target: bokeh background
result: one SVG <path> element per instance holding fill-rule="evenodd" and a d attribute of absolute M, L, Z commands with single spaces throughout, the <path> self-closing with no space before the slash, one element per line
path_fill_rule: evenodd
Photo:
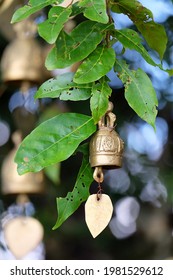
<path fill-rule="evenodd" d="M 29 200 L 25 205 L 25 214 L 33 216 L 43 225 L 44 231 L 43 248 L 44 246 L 44 259 L 168 259 L 173 258 L 173 79 L 164 72 L 147 64 L 137 52 L 128 50 L 122 55 L 122 45 L 117 42 L 114 46 L 117 56 L 123 56 L 134 69 L 141 68 L 151 77 L 159 102 L 159 110 L 156 122 L 156 132 L 146 123 L 137 117 L 128 105 L 124 97 L 123 85 L 112 70 L 108 75 L 111 80 L 110 84 L 113 90 L 111 100 L 114 104 L 114 112 L 117 117 L 117 130 L 125 144 L 125 151 L 122 169 L 108 171 L 105 175 L 104 192 L 110 195 L 114 206 L 114 214 L 108 227 L 94 240 L 90 234 L 85 223 L 84 214 L 84 203 L 58 230 L 52 230 L 57 218 L 56 197 L 65 196 L 67 192 L 72 190 L 81 162 L 81 156 L 77 154 L 66 161 L 45 170 L 43 176 L 43 190 L 27 193 Z M 19 193 L 7 191 L 9 180 L 14 187 L 18 180 L 12 175 L 10 162 L 6 163 L 8 167 L 4 170 L 4 165 L 10 153 L 15 150 L 14 137 L 14 132 L 18 131 L 22 132 L 22 137 L 26 136 L 36 126 L 43 121 L 61 112 L 75 112 L 90 114 L 89 101 L 77 102 L 65 102 L 48 98 L 40 101 L 35 101 L 33 96 L 42 81 L 33 81 L 28 84 L 15 81 L 6 83 L 3 78 L 4 70 L 1 65 L 0 100 L 0 186 L 1 191 L 0 200 L 1 232 L 3 232 L 4 217 L 17 216 L 21 214 L 21 205 L 16 202 Z M 140 0 L 142 4 L 152 10 L 155 21 L 164 25 L 168 36 L 167 49 L 164 58 L 163 65 L 168 68 L 173 67 L 173 5 L 171 0 Z M 7 47 L 16 39 L 16 31 L 10 24 L 12 12 L 18 7 L 21 1 L 4 1 L 0 0 L 0 50 L 1 62 Z M 135 28 L 132 23 L 125 15 L 113 15 L 115 22 L 116 28 Z M 32 33 L 33 38 L 42 46 L 43 58 L 49 48 L 33 28 Z M 47 9 L 34 17 L 34 24 L 41 21 L 46 17 Z M 58 74 L 60 69 L 48 74 L 43 68 L 42 79 L 45 80 Z M 82 17 L 77 17 L 65 28 L 70 29 L 82 20 Z M 0 236 L 0 250 L 5 252 L 4 241 Z M 157 54 L 148 50 L 155 61 L 159 61 Z M 91 187 L 91 192 L 95 192 L 97 186 L 93 183 Z M 7 251 L 4 258 L 8 259 L 13 258 Z M 8 2 L 6 9 L 2 9 L 4 2 Z M 34 253 L 29 258 L 36 258 Z M 24 30 L 25 35 L 28 30 Z"/>

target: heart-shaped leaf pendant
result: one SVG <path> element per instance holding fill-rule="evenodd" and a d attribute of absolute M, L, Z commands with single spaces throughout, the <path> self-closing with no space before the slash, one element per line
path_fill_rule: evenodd
<path fill-rule="evenodd" d="M 7 245 L 8 246 L 10 250 L 17 259 L 20 259 L 35 248 L 36 248 L 38 244 L 42 241 L 44 232 L 43 227 L 39 221 L 34 218 L 30 217 L 18 217 L 11 220 L 5 224 L 4 229 L 4 235 Z"/>
<path fill-rule="evenodd" d="M 109 196 L 104 194 L 100 195 L 99 200 L 98 199 L 98 195 L 96 194 L 92 194 L 94 195 L 90 195 L 87 200 L 85 206 L 85 220 L 88 227 L 91 233 L 94 238 L 100 234 L 103 231 L 110 221 L 112 216 L 113 210 L 113 206 Z"/>

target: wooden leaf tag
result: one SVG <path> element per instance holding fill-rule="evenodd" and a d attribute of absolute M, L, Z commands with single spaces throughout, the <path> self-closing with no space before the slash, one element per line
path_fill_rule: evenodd
<path fill-rule="evenodd" d="M 34 218 L 30 217 L 16 217 L 5 224 L 4 229 L 4 236 L 7 244 L 9 248 L 13 254 L 17 259 L 20 259 L 26 255 L 26 254 L 35 249 L 38 244 L 42 241 L 43 237 L 43 228 L 40 222 Z"/>
<path fill-rule="evenodd" d="M 100 234 L 103 231 L 110 221 L 111 217 L 112 217 L 113 209 L 112 203 L 109 196 L 104 194 L 101 195 L 99 201 L 97 198 L 97 194 L 94 194 L 89 196 L 87 202 L 86 200 L 85 209 L 85 220 L 88 227 L 93 237 L 94 238 Z"/>

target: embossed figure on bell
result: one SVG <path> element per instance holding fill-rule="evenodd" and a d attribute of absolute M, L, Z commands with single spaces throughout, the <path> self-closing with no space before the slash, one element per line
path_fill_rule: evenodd
<path fill-rule="evenodd" d="M 114 131 L 116 116 L 112 113 L 113 107 L 113 105 L 110 101 L 109 104 L 108 109 L 105 115 L 101 119 L 98 124 L 98 131 L 95 133 L 90 142 L 90 161 L 91 167 L 102 167 L 105 169 L 109 169 L 120 168 L 122 165 L 122 158 L 124 146 L 124 143 L 115 130 Z"/>

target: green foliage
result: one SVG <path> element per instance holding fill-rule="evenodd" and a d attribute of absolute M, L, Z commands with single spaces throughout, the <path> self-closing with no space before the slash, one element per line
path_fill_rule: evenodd
<path fill-rule="evenodd" d="M 108 78 L 104 76 L 98 83 L 94 83 L 92 89 L 92 96 L 90 100 L 90 106 L 93 118 L 95 123 L 99 123 L 98 122 L 102 116 L 106 113 L 108 106 L 108 101 L 112 91 L 108 84 Z"/>
<path fill-rule="evenodd" d="M 53 183 L 57 185 L 58 184 L 60 183 L 60 169 L 61 165 L 60 163 L 56 163 L 56 164 L 45 167 L 44 171 L 46 175 Z"/>
<path fill-rule="evenodd" d="M 115 53 L 113 49 L 112 48 L 108 48 L 105 46 L 98 46 L 96 50 L 90 55 L 85 60 L 78 69 L 74 77 L 74 81 L 77 83 L 81 84 L 88 83 L 98 80 L 109 72 L 113 66 L 115 62 Z"/>
<path fill-rule="evenodd" d="M 18 164 L 18 173 L 23 174 L 27 172 L 37 172 L 45 167 L 62 161 L 66 159 L 74 153 L 78 146 L 82 141 L 86 139 L 95 132 L 96 128 L 91 117 L 75 113 L 63 113 L 65 114 L 60 114 L 42 123 L 29 134 L 24 140 L 20 146 L 14 161 Z"/>
<path fill-rule="evenodd" d="M 119 30 L 115 30 L 115 37 L 121 42 L 124 47 L 124 48 L 128 48 L 132 50 L 135 50 L 142 55 L 142 56 L 146 61 L 148 63 L 154 66 L 158 66 L 160 69 L 169 73 L 172 70 L 164 70 L 161 64 L 159 64 L 155 63 L 147 51 L 142 44 L 142 40 L 138 33 L 133 30 L 125 28 L 126 29 Z"/>
<path fill-rule="evenodd" d="M 63 27 L 65 22 L 68 20 L 70 15 L 72 11 L 70 7 L 66 9 L 62 7 L 52 7 L 49 12 L 48 17 L 48 19 L 44 22 L 38 25 L 38 29 L 39 35 L 43 38 L 50 44 L 51 44 L 55 43 L 56 39 L 57 39 L 59 34 Z"/>
<path fill-rule="evenodd" d="M 167 38 L 165 30 L 163 26 L 154 22 L 153 17 L 153 15 L 151 11 L 143 6 L 142 5 L 139 1 L 133 0 L 128 1 L 126 0 L 111 0 L 111 7 L 112 11 L 119 13 L 123 13 L 127 15 L 133 22 L 141 33 L 150 47 L 159 53 L 160 59 L 163 59 L 163 57 L 166 47 L 167 42 Z"/>
<path fill-rule="evenodd" d="M 79 207 L 82 202 L 86 200 L 89 194 L 89 188 L 92 181 L 92 170 L 89 163 L 88 156 L 88 146 L 81 146 L 81 143 L 93 134 L 96 129 L 95 125 L 105 113 L 108 107 L 108 102 L 112 91 L 109 85 L 109 80 L 106 75 L 113 67 L 118 76 L 123 82 L 125 89 L 125 97 L 130 107 L 144 120 L 155 128 L 155 120 L 157 113 L 157 107 L 158 103 L 155 91 L 149 78 L 142 69 L 130 70 L 126 62 L 117 58 L 112 46 L 115 41 L 119 41 L 123 46 L 124 50 L 128 49 L 137 51 L 143 58 L 148 63 L 163 70 L 162 63 L 157 64 L 150 56 L 148 49 L 156 51 L 162 61 L 168 40 L 163 26 L 154 22 L 152 12 L 136 0 L 82 0 L 74 4 L 72 0 L 66 9 L 57 5 L 64 1 L 49 0 L 30 0 L 28 4 L 17 10 L 12 17 L 12 24 L 24 19 L 46 7 L 50 8 L 48 14 L 48 18 L 37 26 L 39 34 L 44 40 L 50 44 L 54 44 L 46 59 L 45 64 L 48 70 L 53 70 L 59 68 L 65 68 L 76 63 L 80 63 L 76 73 L 67 73 L 63 74 L 44 82 L 40 87 L 35 95 L 35 98 L 58 98 L 62 100 L 80 101 L 90 99 L 91 117 L 75 113 L 70 113 L 60 114 L 43 122 L 30 134 L 25 138 L 20 146 L 16 155 L 15 160 L 18 165 L 18 173 L 23 174 L 27 172 L 36 172 L 44 168 L 50 178 L 56 183 L 58 179 L 56 172 L 56 164 L 65 160 L 78 150 L 82 151 L 84 155 L 83 161 L 73 190 L 67 194 L 66 198 L 57 198 L 58 218 L 54 229 L 58 227 Z M 122 13 L 128 16 L 137 28 L 138 32 L 127 28 L 119 30 L 115 28 L 111 12 L 118 13 Z M 68 34 L 64 29 L 64 24 L 68 21 L 71 16 L 75 16 L 80 14 L 84 15 L 85 20 L 80 23 Z M 169 75 L 173 75 L 173 70 L 165 70 Z M 143 44 L 144 40 L 148 45 L 147 50 Z"/>
<path fill-rule="evenodd" d="M 50 70 L 58 68 L 64 68 L 84 59 L 95 50 L 97 46 L 102 40 L 105 32 L 110 25 L 105 25 L 87 20 L 81 23 L 75 28 L 73 30 L 70 34 L 65 33 L 67 32 L 62 31 L 56 41 L 56 45 L 51 51 L 48 56 L 46 60 L 46 67 Z"/>
<path fill-rule="evenodd" d="M 12 18 L 11 23 L 15 23 L 24 19 L 46 7 L 56 2 L 57 3 L 61 3 L 64 1 L 62 0 L 57 0 L 59 1 L 51 0 L 38 0 L 40 1 L 34 0 L 30 0 L 28 3 L 28 5 L 26 5 L 18 9 L 14 14 Z"/>
<path fill-rule="evenodd" d="M 125 85 L 125 97 L 128 103 L 132 108 L 140 117 L 151 125 L 155 128 L 155 118 L 157 114 L 157 111 L 156 107 L 158 103 L 155 91 L 149 78 L 145 72 L 141 69 L 136 70 L 138 71 L 130 70 L 128 67 L 125 61 L 116 60 L 115 69 L 117 71 L 120 78 Z M 143 84 L 142 88 L 141 84 Z"/>
<path fill-rule="evenodd" d="M 83 85 L 74 82 L 73 79 L 74 73 L 69 72 L 71 73 L 67 73 L 57 76 L 56 78 L 52 78 L 42 84 L 35 95 L 35 98 L 46 98 L 44 97 L 58 98 L 61 100 L 69 100 L 74 101 L 85 100 L 91 97 L 92 84 L 91 83 L 81 84 Z"/>
<path fill-rule="evenodd" d="M 108 23 L 109 19 L 107 14 L 106 1 L 104 0 L 82 0 L 79 2 L 79 6 L 81 7 L 85 7 L 84 14 L 85 17 L 91 20 L 103 23 Z"/>
<path fill-rule="evenodd" d="M 84 148 L 84 154 L 82 164 L 79 171 L 74 188 L 73 188 L 72 192 L 68 192 L 66 197 L 64 198 L 61 197 L 57 198 L 57 204 L 58 218 L 54 227 L 52 228 L 54 229 L 58 228 L 68 217 L 74 213 L 83 201 L 87 200 L 87 199 L 89 195 L 89 188 L 93 180 L 93 174 L 92 169 L 89 163 L 88 157 L 88 148 L 86 145 Z"/>

